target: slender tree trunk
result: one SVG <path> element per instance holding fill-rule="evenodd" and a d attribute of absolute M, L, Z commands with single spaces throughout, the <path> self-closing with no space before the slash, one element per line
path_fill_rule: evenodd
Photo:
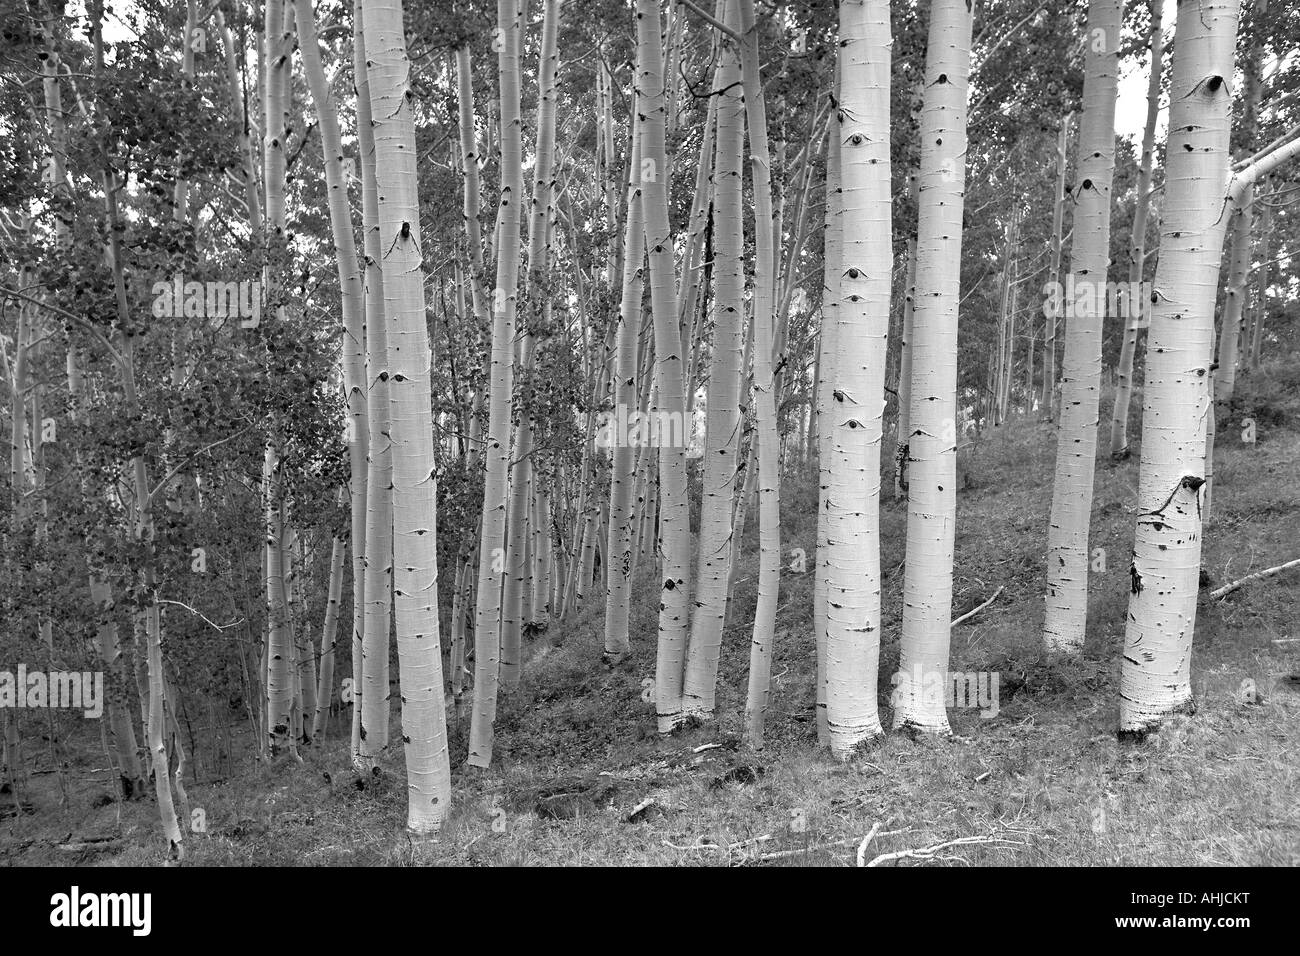
<path fill-rule="evenodd" d="M 632 575 L 635 568 L 633 491 L 636 480 L 636 446 L 627 436 L 617 436 L 612 455 L 610 502 L 610 526 L 606 549 L 605 575 L 607 584 L 605 623 L 604 658 L 611 665 L 621 662 L 630 651 L 629 626 Z M 622 293 L 618 321 L 615 390 L 615 419 L 639 410 L 638 354 L 639 335 L 642 324 L 645 275 L 645 238 L 641 191 L 639 187 L 640 153 L 639 135 L 634 127 L 627 195 L 626 231 L 623 247 L 626 256 L 622 269 Z"/>
<path fill-rule="evenodd" d="M 339 610 L 342 593 L 344 559 L 346 554 L 346 544 L 342 538 L 334 536 L 332 544 L 327 601 L 321 640 L 321 661 L 316 696 L 316 707 L 313 723 L 313 736 L 323 740 L 327 732 L 329 713 L 333 697 L 333 681 Z"/>
<path fill-rule="evenodd" d="M 1147 97 L 1147 110 L 1129 251 L 1128 295 L 1124 297 L 1124 334 L 1117 373 L 1117 386 L 1112 413 L 1110 451 L 1112 460 L 1125 460 L 1130 454 L 1127 430 L 1131 399 L 1133 368 L 1139 330 L 1148 304 L 1139 292 L 1142 281 L 1155 145 L 1155 131 L 1159 110 L 1163 59 L 1162 4 L 1152 0 L 1149 45 L 1151 57 Z"/>
<path fill-rule="evenodd" d="M 1253 186 L 1244 190 L 1242 203 L 1233 210 L 1231 224 L 1232 236 L 1228 256 L 1229 268 L 1224 307 L 1219 334 L 1214 386 L 1216 411 L 1226 408 L 1234 393 L 1239 338 L 1248 292 L 1247 283 L 1250 265 L 1253 200 Z"/>
<path fill-rule="evenodd" d="M 475 621 L 475 675 L 468 762 L 483 769 L 491 764 L 500 664 L 502 616 L 502 575 L 505 569 L 505 527 L 508 486 L 510 413 L 513 376 L 515 321 L 520 242 L 520 205 L 523 195 L 519 62 L 522 22 L 515 0 L 498 0 L 498 53 L 501 95 L 501 194 L 496 231 L 500 247 L 493 301 L 489 417 L 484 453 L 486 463 Z"/>
<path fill-rule="evenodd" d="M 1060 281 L 1066 198 L 1067 146 L 1074 113 L 1067 113 L 1062 118 L 1058 136 L 1056 160 L 1056 183 L 1048 277 L 1049 288 L 1054 288 Z M 1060 296 L 1046 296 L 1044 310 L 1045 326 L 1043 383 L 1041 403 L 1043 420 L 1048 421 L 1056 420 L 1057 343 L 1057 326 L 1062 314 Z"/>
<path fill-rule="evenodd" d="M 898 387 L 898 421 L 897 426 L 894 477 L 894 494 L 897 499 L 905 496 L 908 482 L 906 467 L 911 430 L 910 416 L 911 390 L 914 362 L 913 346 L 916 275 L 916 240 L 908 240 L 907 274 L 903 308 Z"/>
<path fill-rule="evenodd" d="M 1242 192 L 1241 201 L 1235 208 L 1230 225 L 1232 238 L 1228 256 L 1229 273 L 1219 339 L 1214 385 L 1216 413 L 1227 408 L 1234 395 L 1236 369 L 1239 359 L 1239 343 L 1245 315 L 1254 212 L 1253 208 L 1254 188 L 1250 185 Z M 1246 82 L 1245 101 L 1243 105 L 1241 148 L 1248 155 L 1256 145 L 1259 109 L 1262 96 L 1261 72 L 1263 53 L 1261 40 L 1262 26 L 1257 23 L 1254 38 L 1244 70 Z M 1257 0 L 1253 5 L 1257 16 L 1262 17 L 1267 11 L 1267 0 Z M 1207 468 L 1212 468 L 1213 440 L 1207 443 Z M 1253 344 L 1248 338 L 1247 348 Z"/>
<path fill-rule="evenodd" d="M 443 681 L 437 605 L 436 488 L 430 381 L 433 359 L 427 332 L 417 190 L 415 124 L 401 0 L 362 0 L 379 198 L 378 228 L 384 265 L 384 305 L 390 386 L 394 603 L 402 710 L 402 727 L 408 782 L 408 830 L 419 835 L 437 830 L 450 807 L 450 771 L 445 724 Z"/>
<path fill-rule="evenodd" d="M 814 621 L 817 663 L 816 678 L 816 708 L 818 744 L 829 745 L 826 702 L 827 589 L 830 567 L 828 500 L 833 450 L 831 442 L 836 368 L 839 359 L 838 332 L 842 254 L 842 215 L 841 162 L 843 135 L 843 113 L 837 106 L 830 123 L 827 159 L 826 204 L 821 331 L 819 338 L 819 375 L 817 395 L 817 421 L 819 486 L 814 591 Z M 837 57 L 834 95 L 838 104 L 840 93 L 839 71 L 843 63 Z"/>
<path fill-rule="evenodd" d="M 665 81 L 658 0 L 636 0 L 638 121 L 641 125 L 641 184 L 655 333 L 656 399 L 651 410 L 655 421 L 682 424 L 684 416 L 683 359 L 677 300 L 673 241 L 668 214 L 668 169 L 665 148 Z M 662 570 L 655 683 L 656 714 L 660 733 L 669 733 L 681 722 L 685 659 L 688 640 L 690 576 L 690 536 L 684 440 L 661 445 L 658 450 L 660 507 L 659 536 Z"/>
<path fill-rule="evenodd" d="M 554 160 L 557 94 L 556 77 L 558 66 L 557 38 L 560 0 L 545 0 L 539 63 L 539 97 L 531 217 L 529 232 L 528 263 L 524 292 L 526 323 L 519 337 L 521 376 L 526 382 L 533 370 L 536 340 L 542 330 L 549 247 L 546 239 L 549 221 L 554 217 Z M 507 693 L 517 689 L 521 664 L 521 649 L 523 596 L 529 570 L 525 552 L 528 539 L 528 499 L 531 475 L 536 473 L 532 460 L 535 427 L 531 408 L 520 409 L 515 434 L 515 462 L 510 484 L 510 503 L 506 529 L 509 536 L 503 598 L 500 676 L 501 689 Z"/>
<path fill-rule="evenodd" d="M 931 7 L 924 97 L 920 125 L 921 154 L 913 334 L 913 380 L 908 441 L 908 509 L 902 631 L 899 666 L 894 697 L 894 726 L 941 734 L 949 733 L 944 697 L 926 691 L 945 681 L 948 667 L 956 512 L 957 360 L 960 271 L 952 265 L 961 261 L 967 139 L 966 118 L 972 14 L 965 0 L 934 0 Z"/>
<path fill-rule="evenodd" d="M 778 602 L 781 556 L 779 517 L 779 441 L 773 367 L 775 274 L 778 264 L 772 217 L 772 200 L 766 110 L 759 63 L 759 35 L 753 0 L 734 0 L 739 9 L 742 60 L 755 217 L 755 284 L 753 298 L 754 348 L 754 379 L 759 512 L 760 550 L 758 591 L 751 645 L 744 739 L 749 748 L 763 748 L 765 714 L 770 693 L 770 669 L 775 637 L 775 616 Z"/>
<path fill-rule="evenodd" d="M 363 618 L 366 559 L 369 433 L 368 392 L 366 377 L 367 318 L 363 275 L 358 261 L 352 216 L 348 199 L 348 183 L 343 167 L 344 156 L 336 106 L 321 61 L 311 0 L 294 0 L 302 64 L 316 110 L 322 147 L 331 229 L 341 293 L 343 374 L 348 416 L 345 436 L 349 451 L 350 479 L 348 485 L 351 517 L 350 536 L 353 543 L 354 619 Z M 364 145 L 370 141 L 369 105 L 358 103 L 358 114 L 366 119 L 366 130 L 358 132 Z M 364 53 L 360 18 L 356 18 L 357 46 Z M 366 89 L 364 70 L 358 73 L 359 88 Z M 328 675 L 332 684 L 332 639 Z M 362 165 L 373 162 L 373 155 L 361 158 Z M 322 660 L 322 679 L 326 677 Z"/>
<path fill-rule="evenodd" d="M 826 505 L 828 554 L 826 659 L 828 732 L 833 755 L 847 760 L 857 745 L 882 734 L 876 693 L 880 640 L 879 508 L 884 369 L 889 318 L 891 244 L 890 119 L 890 10 L 886 0 L 845 0 L 840 4 L 842 229 L 843 237 L 836 343 L 838 358 L 827 420 L 831 458 Z"/>
<path fill-rule="evenodd" d="M 354 71 L 356 86 L 363 215 L 365 352 L 367 459 L 367 492 L 360 569 L 354 553 L 354 601 L 362 600 L 361 628 L 354 636 L 354 688 L 353 766 L 359 771 L 369 770 L 389 746 L 390 702 L 390 670 L 393 594 L 393 445 L 391 436 L 390 381 L 388 326 L 385 315 L 384 250 L 381 242 L 377 161 L 368 61 L 368 44 L 359 0 L 354 26 Z"/>
<path fill-rule="evenodd" d="M 723 44 L 713 82 L 717 129 L 713 181 L 713 231 L 714 329 L 708 380 L 706 445 L 702 473 L 702 496 L 695 595 L 684 683 L 683 715 L 707 720 L 713 716 L 718 666 L 728 602 L 733 529 L 732 520 L 741 420 L 741 391 L 743 379 L 744 323 L 743 155 L 745 127 L 745 96 L 741 86 L 740 51 L 735 43 Z M 735 0 L 729 6 L 729 25 L 736 27 Z"/>
<path fill-rule="evenodd" d="M 1260 360 L 1263 329 L 1267 315 L 1270 257 L 1270 244 L 1272 233 L 1272 206 L 1265 201 L 1260 214 L 1258 233 L 1260 237 L 1259 257 L 1260 261 L 1258 286 L 1252 320 L 1250 326 L 1249 344 L 1247 352 L 1247 368 L 1253 371 L 1258 365 Z"/>
<path fill-rule="evenodd" d="M 1075 293 L 1066 320 L 1066 341 L 1061 380 L 1062 388 L 1053 499 L 1048 535 L 1046 613 L 1043 633 L 1046 650 L 1068 654 L 1082 653 L 1087 617 L 1089 553 L 1088 536 L 1092 506 L 1101 377 L 1102 331 L 1106 298 L 1111 190 L 1115 159 L 1114 121 L 1117 90 L 1122 0 L 1090 0 L 1082 113 L 1078 149 L 1079 161 L 1075 187 L 1071 266 Z"/>

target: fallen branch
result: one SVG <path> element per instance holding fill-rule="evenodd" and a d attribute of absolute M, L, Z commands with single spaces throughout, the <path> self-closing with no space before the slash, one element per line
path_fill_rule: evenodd
<path fill-rule="evenodd" d="M 1280 565 L 1259 571 L 1211 591 L 1210 596 L 1211 600 L 1217 600 L 1238 589 L 1249 582 L 1274 576 L 1292 568 L 1300 567 L 1300 557 Z"/>
<path fill-rule="evenodd" d="M 999 586 L 990 598 L 975 608 L 967 612 L 951 622 L 950 627 L 954 627 L 973 617 L 993 602 L 1004 590 L 1004 586 Z"/>
<path fill-rule="evenodd" d="M 875 822 L 868 833 L 863 839 L 860 844 L 857 851 L 857 866 L 860 868 L 865 866 L 865 853 L 868 845 L 875 835 L 878 833 L 880 826 L 879 822 Z"/>
<path fill-rule="evenodd" d="M 851 846 L 857 841 L 855 837 L 827 843 L 770 852 L 754 858 L 754 862 L 762 862 L 771 860 L 791 857 L 840 847 Z M 899 830 L 885 831 L 875 834 L 882 837 L 910 832 L 911 826 Z"/>
<path fill-rule="evenodd" d="M 882 863 L 905 859 L 914 859 L 926 861 L 935 859 L 938 851 L 955 846 L 978 845 L 1005 845 L 1024 846 L 1025 844 L 992 836 L 970 836 L 943 842 L 930 847 L 897 851 L 880 855 L 864 865 L 869 868 L 878 866 Z M 942 859 L 954 859 L 950 857 L 938 857 Z"/>

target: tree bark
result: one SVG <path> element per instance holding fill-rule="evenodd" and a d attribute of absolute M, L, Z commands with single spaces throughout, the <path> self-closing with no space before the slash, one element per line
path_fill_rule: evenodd
<path fill-rule="evenodd" d="M 1106 298 L 1111 190 L 1115 161 L 1114 127 L 1123 0 L 1089 0 L 1083 103 L 1078 144 L 1078 167 L 1075 187 L 1071 260 L 1074 297 L 1067 310 L 1065 352 L 1062 365 L 1060 419 L 1052 506 L 1048 533 L 1046 613 L 1043 632 L 1045 649 L 1073 656 L 1082 652 L 1086 628 L 1089 566 L 1088 535 L 1092 507 L 1101 378 L 1102 332 Z"/>
<path fill-rule="evenodd" d="M 961 272 L 952 265 L 961 261 L 967 139 L 966 118 L 972 15 L 964 0 L 934 0 L 931 9 L 920 134 L 921 155 L 912 352 L 913 378 L 907 442 L 908 506 L 902 634 L 894 700 L 894 726 L 939 734 L 950 733 L 943 697 L 926 691 L 945 681 L 948 667 L 956 512 L 957 376 L 958 314 Z"/>

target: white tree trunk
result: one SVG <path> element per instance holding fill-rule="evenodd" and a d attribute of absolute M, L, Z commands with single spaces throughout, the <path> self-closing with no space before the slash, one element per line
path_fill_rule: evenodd
<path fill-rule="evenodd" d="M 493 305 L 488 432 L 485 438 L 484 456 L 486 465 L 475 620 L 475 674 L 468 762 L 472 766 L 484 768 L 491 764 L 500 664 L 503 572 L 505 568 L 505 541 L 515 324 L 518 284 L 521 207 L 523 192 L 520 99 L 519 56 L 522 29 L 519 11 L 514 0 L 498 0 L 498 59 L 501 89 L 501 194 L 496 231 L 499 247 Z"/>
<path fill-rule="evenodd" d="M 884 371 L 888 331 L 891 269 L 890 92 L 890 14 L 887 0 L 842 0 L 839 10 L 841 73 L 841 156 L 843 241 L 836 340 L 837 360 L 827 418 L 831 456 L 827 501 L 827 718 L 832 754 L 846 760 L 857 745 L 882 734 L 877 705 L 880 623 L 879 513 Z"/>
<path fill-rule="evenodd" d="M 728 601 L 732 551 L 732 518 L 741 422 L 742 359 L 744 350 L 745 286 L 742 191 L 745 120 L 745 96 L 741 87 L 740 51 L 734 43 L 723 44 L 713 82 L 717 126 L 713 182 L 713 298 L 714 330 L 708 379 L 706 441 L 702 472 L 702 495 L 695 596 L 685 674 L 683 715 L 705 719 L 713 717 L 718 668 Z M 729 4 L 729 26 L 736 28 L 735 3 Z"/>
<path fill-rule="evenodd" d="M 894 475 L 894 494 L 897 499 L 905 496 L 907 484 L 906 469 L 907 448 L 910 437 L 910 417 L 911 389 L 914 361 L 913 349 L 916 276 L 916 240 L 909 240 L 908 245 L 905 289 L 901 331 L 898 390 L 898 407 Z"/>
<path fill-rule="evenodd" d="M 1056 184 L 1048 279 L 1049 283 L 1059 283 L 1066 203 L 1066 184 L 1067 146 L 1074 113 L 1068 113 L 1063 116 L 1058 134 L 1056 162 Z M 1044 309 L 1045 321 L 1044 366 L 1041 404 L 1043 420 L 1050 421 L 1055 419 L 1057 360 L 1057 328 L 1061 313 L 1059 299 L 1048 297 Z"/>
<path fill-rule="evenodd" d="M 683 358 L 677 299 L 673 240 L 668 215 L 668 169 L 665 150 L 666 116 L 662 37 L 658 0 L 636 0 L 638 121 L 641 125 L 641 169 L 634 172 L 641 184 L 655 333 L 656 400 L 651 408 L 655 420 L 684 429 Z M 659 446 L 659 546 L 662 562 L 655 684 L 656 711 L 659 733 L 669 733 L 681 722 L 685 659 L 688 639 L 690 576 L 690 536 L 685 459 L 685 434 Z"/>
<path fill-rule="evenodd" d="M 753 750 L 763 747 L 765 715 L 770 693 L 770 669 L 775 637 L 775 616 L 778 602 L 781 558 L 779 518 L 779 457 L 780 453 L 773 367 L 775 324 L 775 276 L 779 263 L 774 235 L 766 111 L 759 62 L 759 35 L 753 0 L 737 0 L 742 37 L 741 47 L 755 221 L 755 281 L 753 297 L 754 354 L 753 370 L 759 511 L 760 553 L 757 601 L 751 643 L 744 740 Z M 885 314 L 888 319 L 888 301 L 886 292 Z"/>
<path fill-rule="evenodd" d="M 1120 732 L 1141 735 L 1175 712 L 1192 709 L 1190 670 L 1201 557 L 1201 505 L 1207 416 L 1212 413 L 1209 390 L 1217 284 L 1224 233 L 1229 218 L 1223 207 L 1223 185 L 1227 178 L 1234 49 L 1239 6 L 1236 0 L 1202 0 L 1196 16 L 1186 4 L 1178 17 L 1173 60 L 1164 211 L 1146 363 L 1138 508 L 1120 689 Z"/>
<path fill-rule="evenodd" d="M 818 346 L 819 354 L 818 388 L 816 393 L 819 483 L 813 612 L 817 661 L 815 698 L 818 745 L 829 745 L 826 705 L 827 584 L 829 571 L 828 521 L 827 504 L 830 485 L 830 465 L 832 453 L 830 421 L 834 411 L 835 372 L 839 356 L 837 339 L 841 268 L 842 219 L 841 160 L 843 134 L 841 110 L 836 108 L 829 122 L 826 180 L 826 206 L 823 275 L 822 313 Z M 837 103 L 840 95 L 839 70 L 842 62 L 837 58 L 834 90 Z"/>
<path fill-rule="evenodd" d="M 609 535 L 605 551 L 607 591 L 605 621 L 604 657 L 609 664 L 618 664 L 630 652 L 629 623 L 632 575 L 635 568 L 633 524 L 635 516 L 634 496 L 636 450 L 632 442 L 619 440 L 612 451 Z M 618 322 L 615 387 L 616 415 L 619 409 L 625 409 L 628 415 L 639 409 L 638 348 L 642 320 L 645 273 L 645 238 L 641 196 L 638 180 L 640 165 L 639 135 L 634 127 L 629 168 L 630 174 L 626 189 L 627 205 L 621 299 Z"/>
<path fill-rule="evenodd" d="M 333 696 L 333 680 L 339 607 L 342 593 L 343 567 L 347 547 L 342 538 L 334 536 L 332 545 L 326 610 L 322 629 L 321 650 L 321 662 L 316 694 L 316 708 L 313 721 L 313 736 L 323 739 L 326 733 L 330 708 Z"/>
<path fill-rule="evenodd" d="M 948 666 L 956 511 L 956 393 L 960 270 L 952 266 L 961 261 L 967 139 L 966 116 L 972 16 L 965 0 L 934 0 L 931 8 L 923 106 L 920 123 L 921 152 L 913 325 L 911 403 L 907 441 L 908 509 L 902 633 L 893 726 L 943 734 L 949 733 L 944 696 L 925 692 L 945 680 Z"/>
<path fill-rule="evenodd" d="M 1129 294 L 1125 299 L 1124 332 L 1117 374 L 1117 385 L 1112 412 L 1110 454 L 1113 460 L 1122 460 L 1130 457 L 1127 429 L 1131 400 L 1133 368 L 1139 329 L 1148 304 L 1138 292 L 1142 281 L 1148 216 L 1150 204 L 1155 144 L 1155 132 L 1159 109 L 1164 49 L 1160 1 L 1152 0 L 1149 44 L 1151 59 L 1148 82 L 1146 121 L 1143 134 L 1141 159 L 1129 249 Z"/>
<path fill-rule="evenodd" d="M 294 0 L 301 59 L 318 120 L 328 196 L 328 206 L 341 294 L 343 375 L 349 421 L 345 436 L 349 452 L 350 477 L 349 484 L 354 583 L 354 611 L 364 606 L 364 581 L 369 438 L 366 377 L 366 321 L 362 273 L 358 262 L 353 223 L 348 196 L 348 184 L 343 168 L 343 152 L 336 105 L 322 67 L 311 0 Z M 331 682 L 333 658 L 329 658 Z M 368 140 L 369 128 L 361 135 Z"/>
<path fill-rule="evenodd" d="M 1078 165 L 1075 181 L 1071 262 L 1075 295 L 1067 310 L 1065 351 L 1061 371 L 1061 402 L 1052 508 L 1048 531 L 1046 612 L 1043 635 L 1047 651 L 1081 654 L 1086 630 L 1089 562 L 1088 537 L 1093 494 L 1101 378 L 1102 332 L 1106 298 L 1111 190 L 1115 161 L 1115 110 L 1117 94 L 1122 0 L 1090 0 L 1086 41 L 1083 105 L 1078 143 Z"/>
<path fill-rule="evenodd" d="M 362 599 L 362 627 L 354 639 L 354 731 L 353 764 L 359 770 L 368 770 L 389 745 L 390 669 L 393 582 L 392 445 L 390 430 L 389 366 L 383 264 L 379 222 L 379 198 L 366 43 L 359 3 L 353 28 L 365 254 L 364 291 L 367 405 L 367 511 L 364 527 L 360 588 L 355 577 L 358 563 L 354 554 L 354 600 Z"/>
<path fill-rule="evenodd" d="M 559 0 L 545 0 L 539 63 L 538 112 L 531 216 L 529 231 L 528 262 L 524 291 L 526 321 L 519 335 L 520 365 L 526 378 L 534 365 L 536 329 L 544 319 L 543 292 L 548 266 L 547 226 L 554 213 L 554 166 L 558 63 L 557 42 Z M 530 569 L 525 555 L 528 538 L 528 504 L 530 476 L 536 473 L 532 460 L 535 427 L 530 409 L 521 409 L 515 435 L 514 468 L 511 476 L 506 575 L 503 594 L 500 681 L 502 691 L 511 692 L 518 687 L 522 651 L 523 597 Z"/>
<path fill-rule="evenodd" d="M 437 830 L 450 807 L 450 774 L 443 701 L 443 680 L 437 604 L 436 488 L 430 378 L 433 359 L 427 334 L 420 238 L 413 97 L 409 86 L 410 66 L 406 51 L 401 0 L 362 0 L 379 198 L 378 227 L 384 272 L 384 316 L 390 380 L 390 435 L 392 443 L 394 603 L 408 790 L 408 830 L 419 835 Z"/>

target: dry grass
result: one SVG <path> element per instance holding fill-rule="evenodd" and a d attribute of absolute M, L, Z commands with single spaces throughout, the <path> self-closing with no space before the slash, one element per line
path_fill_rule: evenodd
<path fill-rule="evenodd" d="M 1175 720 L 1140 746 L 1116 743 L 1118 652 L 1123 633 L 1138 460 L 1098 464 L 1091 546 L 1106 548 L 1107 571 L 1093 576 L 1086 657 L 1049 668 L 1041 658 L 1042 575 L 1053 446 L 1048 426 L 1015 423 L 982 448 L 960 501 L 955 616 L 1004 587 L 997 601 L 952 635 L 953 670 L 997 670 L 1002 676 L 1000 713 L 988 720 L 969 710 L 950 711 L 955 737 L 939 741 L 891 735 L 843 765 L 815 748 L 811 574 L 783 573 L 767 748 L 754 755 L 737 747 L 754 602 L 755 555 L 748 551 L 724 646 L 718 721 L 663 741 L 655 735 L 652 705 L 641 701 L 640 679 L 653 673 L 655 619 L 652 583 L 641 579 L 633 619 L 633 657 L 615 672 L 601 667 L 599 608 L 553 628 L 533 643 L 521 691 L 501 703 L 496 765 L 488 774 L 456 769 L 452 815 L 437 840 L 413 845 L 402 833 L 405 800 L 399 759 L 363 786 L 352 779 L 340 740 L 306 756 L 305 764 L 258 769 L 226 782 L 191 784 L 190 801 L 206 810 L 209 833 L 188 840 L 194 864 L 450 864 L 853 865 L 862 837 L 879 824 L 865 858 L 972 836 L 997 839 L 938 850 L 937 864 L 1172 865 L 1176 864 L 1300 864 L 1299 693 L 1285 677 L 1300 673 L 1300 642 L 1291 641 L 1300 611 L 1300 576 L 1256 583 L 1199 612 L 1193 673 L 1198 714 Z M 1237 429 L 1220 428 L 1215 503 L 1204 546 L 1207 587 L 1296 556 L 1300 511 L 1295 472 L 1300 449 L 1300 378 L 1277 366 L 1244 383 L 1232 414 L 1260 421 L 1259 443 L 1244 445 Z M 0 824 L 0 861 L 150 863 L 162 858 L 151 805 L 89 807 L 105 785 L 82 787 L 67 808 Z M 882 513 L 884 590 L 881 700 L 896 662 L 901 601 L 904 511 L 890 502 Z M 786 501 L 785 546 L 813 552 L 814 518 L 806 487 Z M 75 859 L 48 841 L 69 832 L 120 832 L 124 849 Z M 464 758 L 466 726 L 452 725 L 453 760 Z M 1245 704 L 1239 689 L 1252 680 L 1263 700 Z M 655 801 L 630 823 L 629 813 L 649 798 Z"/>

